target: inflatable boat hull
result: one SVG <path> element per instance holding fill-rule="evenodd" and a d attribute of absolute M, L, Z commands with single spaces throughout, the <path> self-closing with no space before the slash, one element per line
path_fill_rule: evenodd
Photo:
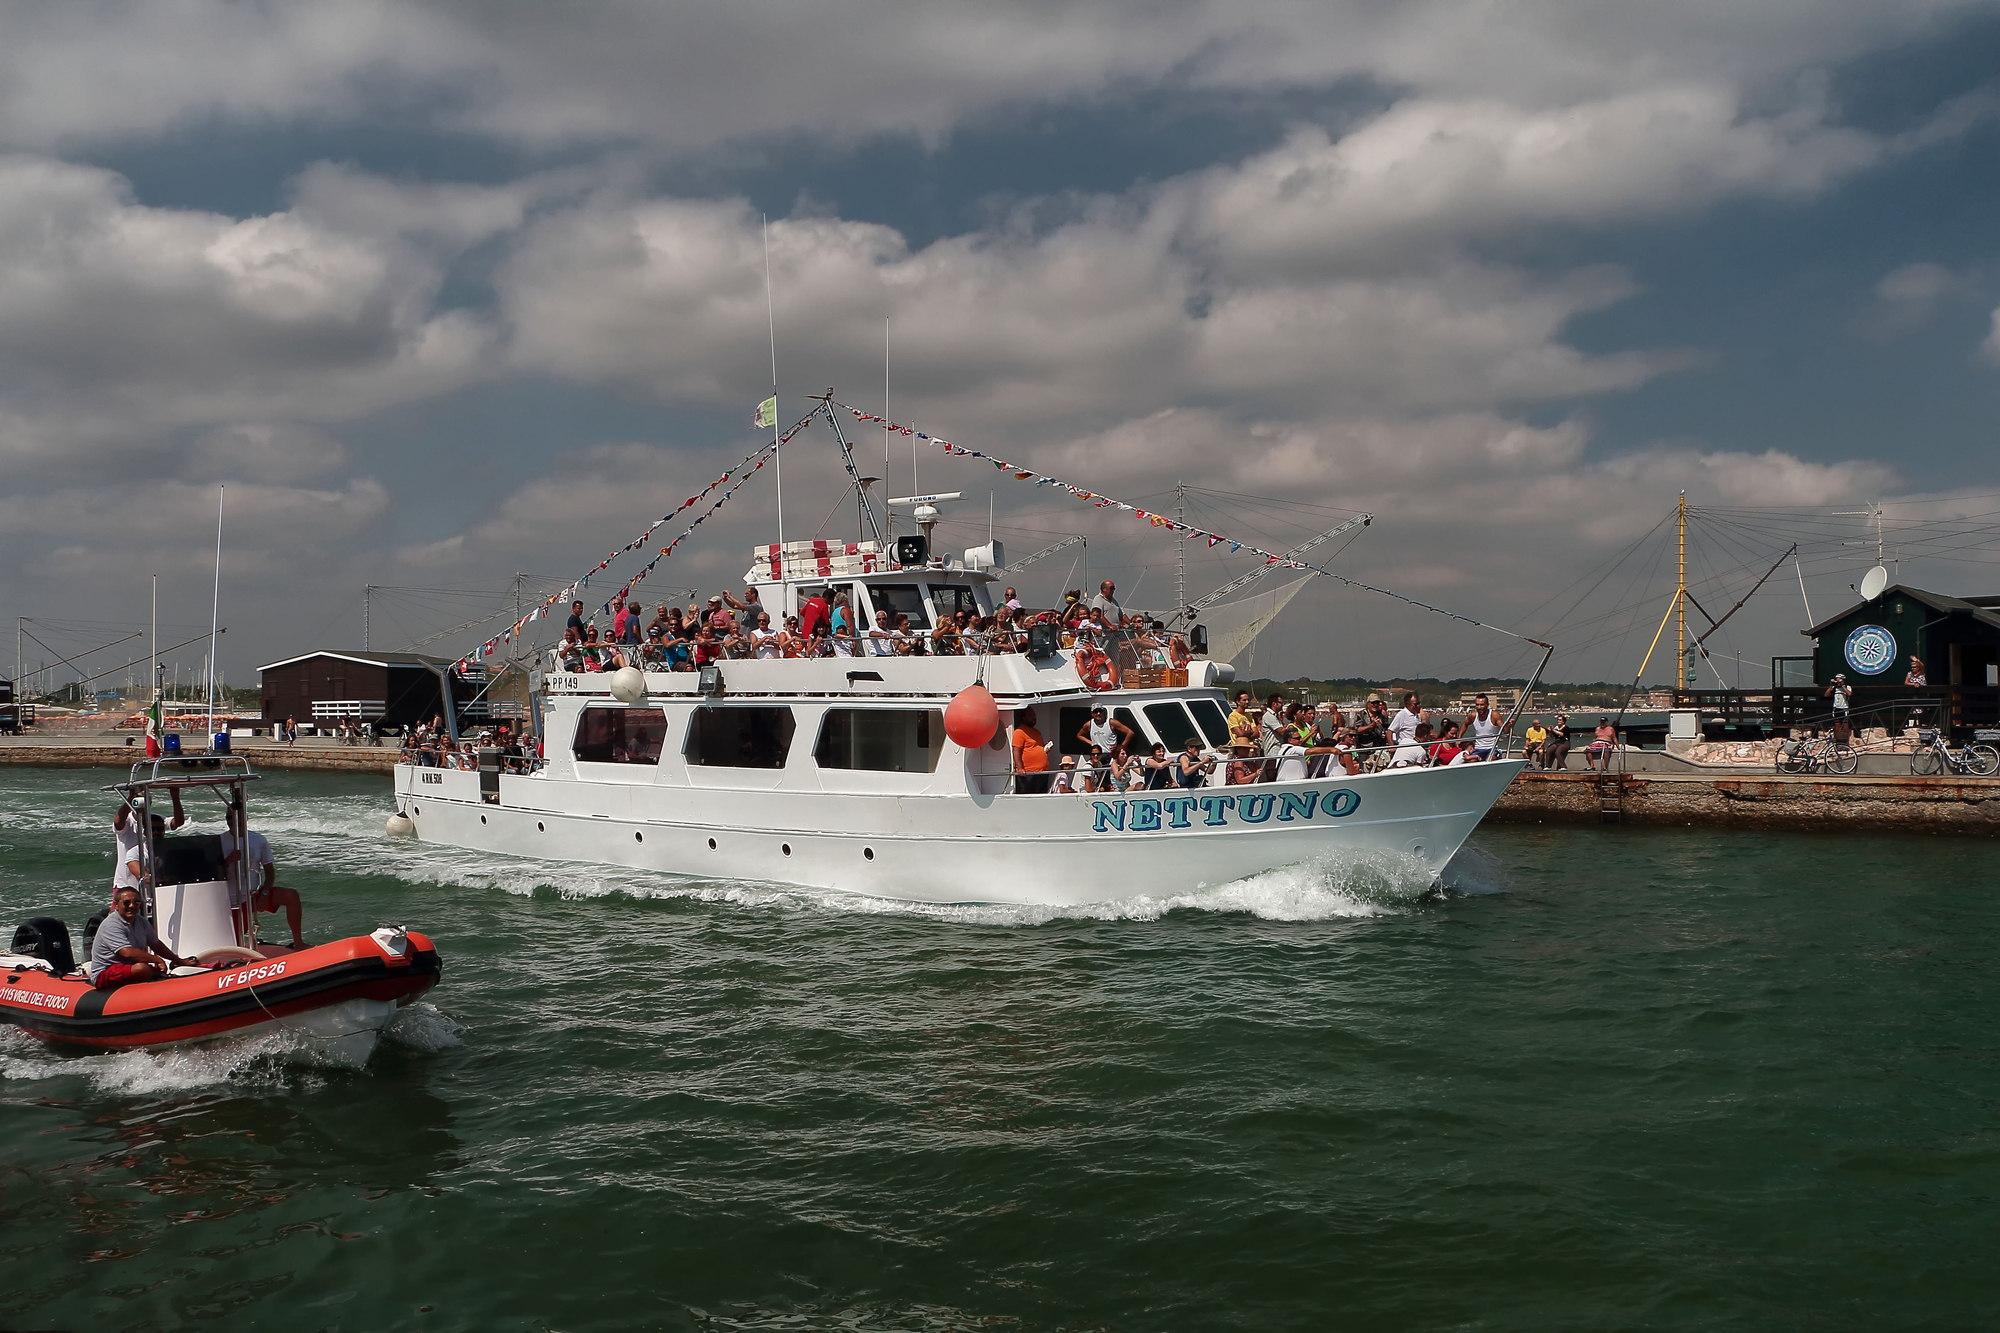
<path fill-rule="evenodd" d="M 305 1031 L 325 1026 L 314 1019 L 386 1014 L 426 993 L 439 980 L 442 964 L 430 939 L 410 931 L 399 955 L 371 936 L 354 937 L 221 970 L 99 990 L 80 977 L 64 980 L 44 971 L 11 967 L 0 978 L 0 1020 L 47 1041 L 94 1048 L 133 1048 L 199 1041 L 293 1019 Z"/>

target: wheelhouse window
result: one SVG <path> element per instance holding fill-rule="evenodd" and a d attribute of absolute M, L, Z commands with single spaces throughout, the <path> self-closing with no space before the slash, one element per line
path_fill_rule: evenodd
<path fill-rule="evenodd" d="M 945 739 L 941 709 L 862 709 L 834 708 L 826 712 L 814 754 L 820 768 L 911 773 L 935 772 Z"/>
<path fill-rule="evenodd" d="M 1189 739 L 1197 737 L 1197 732 L 1186 711 L 1179 702 L 1161 702 L 1145 706 L 1144 712 L 1156 736 L 1166 747 L 1170 754 L 1180 751 Z"/>
<path fill-rule="evenodd" d="M 977 617 L 982 615 L 972 588 L 958 585 L 931 585 L 932 602 L 940 616 L 954 616 L 960 612 L 965 612 Z"/>
<path fill-rule="evenodd" d="M 1231 742 L 1227 719 L 1219 705 L 1213 699 L 1194 699 L 1187 701 L 1187 706 L 1206 737 L 1210 747 L 1227 748 Z"/>
<path fill-rule="evenodd" d="M 574 755 L 578 762 L 657 765 L 667 733 L 667 723 L 663 710 L 588 707 L 580 715 L 573 745 Z"/>
<path fill-rule="evenodd" d="M 796 726 L 790 707 L 725 706 L 699 708 L 691 715 L 685 749 L 686 762 L 694 766 L 775 769 L 785 767 Z"/>
<path fill-rule="evenodd" d="M 920 587 L 915 584 L 868 584 L 877 624 L 885 628 L 890 627 L 896 614 L 908 615 L 911 629 L 930 629 L 931 622 Z"/>

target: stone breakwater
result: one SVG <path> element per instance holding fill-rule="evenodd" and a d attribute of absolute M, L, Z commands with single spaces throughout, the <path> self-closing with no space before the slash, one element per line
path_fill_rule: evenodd
<path fill-rule="evenodd" d="M 1744 772 L 1591 774 L 1527 772 L 1517 778 L 1486 818 L 1495 823 L 1564 823 L 1684 826 L 1803 831 L 1924 832 L 2000 836 L 2000 778 L 1789 775 Z"/>
<path fill-rule="evenodd" d="M 314 747 L 249 746 L 236 748 L 235 755 L 247 758 L 254 769 L 355 772 L 388 774 L 393 771 L 399 751 L 392 749 Z M 44 767 L 100 767 L 124 769 L 144 761 L 144 747 L 119 744 L 45 743 L 22 740 L 0 745 L 0 763 Z"/>

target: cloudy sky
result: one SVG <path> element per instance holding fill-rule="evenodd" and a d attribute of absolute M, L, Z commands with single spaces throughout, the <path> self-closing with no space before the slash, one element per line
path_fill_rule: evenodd
<path fill-rule="evenodd" d="M 1193 516 L 1258 544 L 1292 543 L 1364 509 L 1377 519 L 1332 567 L 1560 644 L 1558 679 L 1630 676 L 1672 585 L 1660 523 L 1684 488 L 1697 512 L 1696 595 L 1718 615 L 1797 537 L 1803 558 L 1728 627 L 1729 673 L 1803 646 L 1799 572 L 1823 617 L 1871 561 L 1874 501 L 1904 581 L 1949 592 L 1993 592 L 2000 317 L 2000 5 L 1953 0 L 1691 3 L 1179 3 L 471 4 L 411 0 L 22 2 L 0 11 L 0 612 L 65 652 L 113 637 L 144 618 L 149 573 L 161 575 L 163 639 L 206 624 L 217 485 L 228 484 L 222 598 L 232 681 L 275 656 L 360 642 L 363 585 L 374 584 L 374 644 L 464 651 L 524 572 L 530 588 L 568 581 L 755 445 L 749 412 L 770 389 L 763 222 L 767 218 L 782 403 L 825 390 L 879 412 L 886 342 L 895 417 L 1152 508 L 1185 481 Z M 1449 674 L 1524 669 L 1515 643 L 1321 580 L 1257 649 L 1260 674 Z M 1112 575 L 1136 604 L 1171 605 L 1175 544 L 1143 526 L 934 454 L 918 461 L 921 486 L 967 491 L 941 537 L 983 542 L 989 508 L 1011 554 L 1085 532 L 1090 579 Z M 740 580 L 749 544 L 775 535 L 775 496 L 760 478 L 644 585 L 657 592 Z M 851 535 L 829 433 L 816 426 L 786 450 L 786 536 Z M 1031 602 L 1085 579 L 1071 549 L 1020 576 Z M 1195 594 L 1245 569 L 1204 549 L 1189 560 Z M 886 489 L 906 492 L 912 460 L 897 443 Z M 879 473 L 884 440 L 861 431 L 860 454 Z"/>

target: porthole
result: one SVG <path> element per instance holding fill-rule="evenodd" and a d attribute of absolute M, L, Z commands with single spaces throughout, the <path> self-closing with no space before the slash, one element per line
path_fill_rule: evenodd
<path fill-rule="evenodd" d="M 793 853 L 789 843 L 781 844 L 781 851 L 784 856 L 789 856 Z"/>
<path fill-rule="evenodd" d="M 545 827 L 542 822 L 538 822 L 537 825 L 538 832 L 545 832 Z"/>
<path fill-rule="evenodd" d="M 481 815 L 481 821 L 482 825 L 486 825 L 488 821 L 487 817 L 485 815 Z"/>
<path fill-rule="evenodd" d="M 641 832 L 635 831 L 635 841 L 642 843 L 643 841 L 643 833 Z"/>
<path fill-rule="evenodd" d="M 717 849 L 717 841 L 713 838 L 708 838 L 707 843 L 709 849 L 713 850 Z"/>
<path fill-rule="evenodd" d="M 864 859 L 871 861 L 875 858 L 875 854 L 872 848 L 864 847 Z"/>
<path fill-rule="evenodd" d="M 414 816 L 420 813 L 420 808 L 413 804 L 411 808 L 411 814 Z"/>

